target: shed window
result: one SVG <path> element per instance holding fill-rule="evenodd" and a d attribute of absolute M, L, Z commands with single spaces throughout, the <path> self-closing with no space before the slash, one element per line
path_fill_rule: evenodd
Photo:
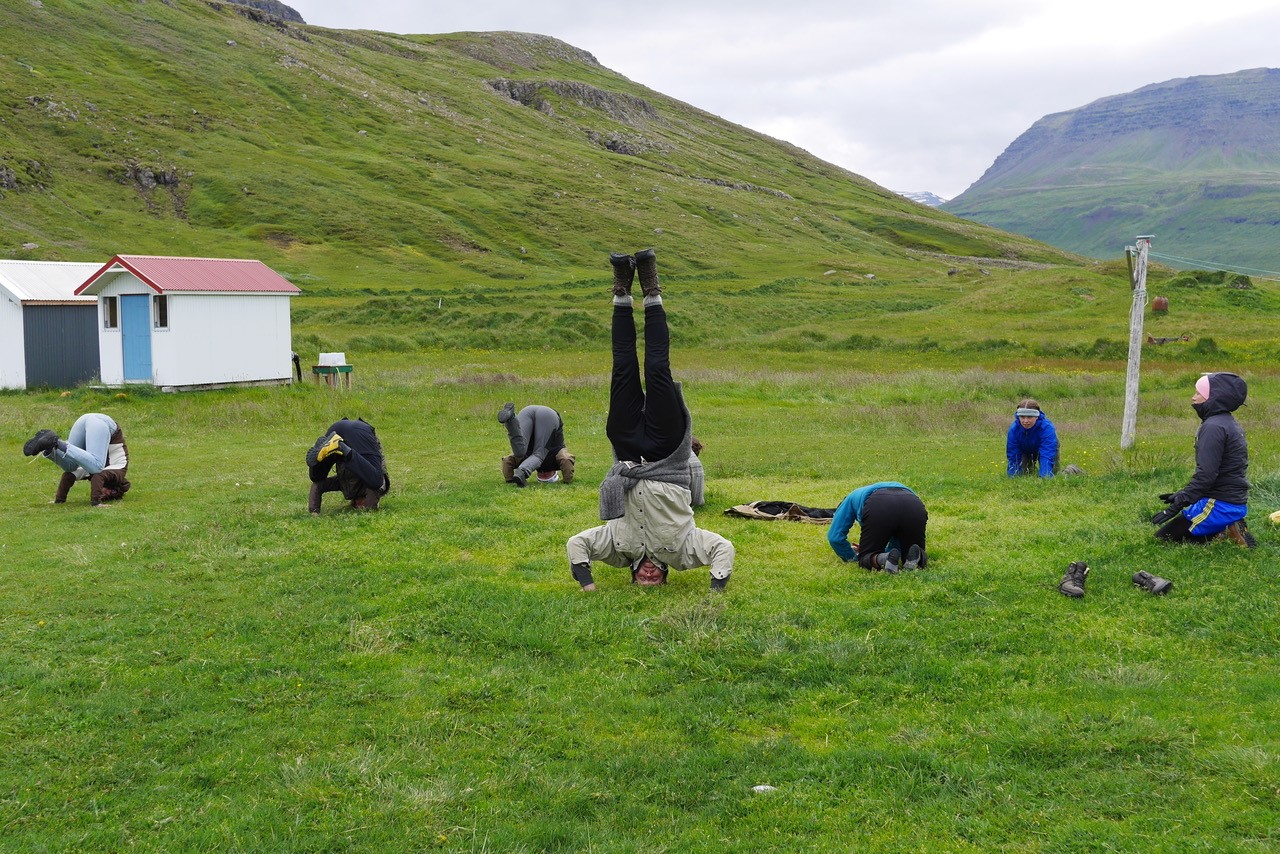
<path fill-rule="evenodd" d="M 118 307 L 118 298 L 113 296 L 102 298 L 102 307 L 103 327 L 109 329 L 117 328 L 119 324 Z"/>
<path fill-rule="evenodd" d="M 167 304 L 167 296 L 161 295 L 153 297 L 154 309 L 154 324 L 155 328 L 169 328 L 169 323 Z"/>

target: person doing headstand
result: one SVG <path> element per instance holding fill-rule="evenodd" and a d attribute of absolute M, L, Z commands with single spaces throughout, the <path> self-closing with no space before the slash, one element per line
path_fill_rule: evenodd
<path fill-rule="evenodd" d="M 614 253 L 610 259 L 613 269 L 612 374 L 606 430 L 616 461 L 600 487 L 600 517 L 606 523 L 570 537 L 566 547 L 572 575 L 586 592 L 595 590 L 591 561 L 631 569 L 632 583 L 648 586 L 666 584 L 669 566 L 679 570 L 709 566 L 711 590 L 724 590 L 732 572 L 735 550 L 730 540 L 695 526 L 691 500 L 692 421 L 679 384 L 673 380 L 670 368 L 670 336 L 657 275 L 655 252 L 650 248 L 632 256 Z M 631 286 L 637 271 L 643 292 L 645 355 L 643 386 L 641 379 Z"/>

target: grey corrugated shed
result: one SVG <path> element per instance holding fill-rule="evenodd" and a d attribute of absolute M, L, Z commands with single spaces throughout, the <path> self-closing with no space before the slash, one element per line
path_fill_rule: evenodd
<path fill-rule="evenodd" d="M 99 372 L 99 350 L 96 300 L 84 305 L 26 305 L 23 310 L 24 342 L 27 387 L 71 387 L 94 378 Z"/>

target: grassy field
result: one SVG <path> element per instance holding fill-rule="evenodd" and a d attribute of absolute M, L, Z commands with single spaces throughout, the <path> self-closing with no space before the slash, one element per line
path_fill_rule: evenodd
<path fill-rule="evenodd" d="M 1278 375 L 1263 320 L 1237 308 L 1240 334 L 1216 337 L 1215 351 L 1155 347 L 1146 363 L 1137 448 L 1118 452 L 1124 369 L 1095 339 L 1124 340 L 1126 286 L 1078 272 L 987 294 L 941 276 L 945 306 L 874 312 L 831 281 L 668 283 L 677 363 L 705 450 L 709 492 L 698 523 L 734 540 L 739 561 L 726 594 L 710 595 L 705 571 L 679 573 L 665 589 L 632 589 L 624 571 L 596 566 L 598 593 L 583 595 L 568 574 L 564 540 L 597 522 L 596 488 L 607 467 L 605 325 L 610 307 L 601 286 L 564 285 L 533 318 L 478 301 L 451 319 L 397 315 L 376 297 L 344 304 L 350 313 L 382 308 L 383 318 L 334 327 L 339 299 L 299 299 L 297 337 L 308 349 L 389 334 L 401 342 L 355 350 L 356 389 L 346 394 L 311 386 L 161 396 L 148 390 L 0 393 L 0 444 L 8 460 L 0 550 L 0 847 L 12 850 L 983 850 L 1274 850 L 1280 838 L 1277 645 L 1277 536 L 1264 514 L 1280 506 Z M 1191 385 L 1201 369 L 1236 368 L 1250 380 L 1252 519 L 1260 548 L 1158 546 L 1146 517 L 1191 474 Z M 851 488 L 885 478 L 913 485 L 930 509 L 930 569 L 893 578 L 840 564 L 819 527 L 728 519 L 724 507 L 760 498 L 834 507 Z M 64 430 L 84 410 L 111 413 L 127 431 L 134 489 L 120 505 L 91 509 L 84 485 L 53 507 L 54 466 L 20 457 L 20 444 L 42 425 Z M 377 514 L 306 513 L 304 451 L 327 424 L 343 415 L 371 420 L 385 444 L 394 487 Z M 549 403 L 562 411 L 581 477 L 574 484 L 514 490 L 497 477 L 505 436 L 493 416 L 504 401 Z M 1085 477 L 1010 481 L 1003 473 L 1003 437 L 1017 397 L 1039 397 Z M 1087 598 L 1068 601 L 1054 587 L 1070 560 L 1091 564 Z M 1129 583 L 1138 568 L 1175 580 L 1173 595 L 1155 599 Z M 1066 301 L 1076 287 L 1096 296 L 1046 318 L 1013 303 Z M 1181 302 L 1232 297 L 1186 288 Z M 814 315 L 788 319 L 798 293 Z M 775 318 L 750 324 L 764 304 Z"/>
<path fill-rule="evenodd" d="M 230 851 L 1275 850 L 1280 835 L 1275 532 L 1262 519 L 1280 504 L 1278 286 L 1152 269 L 1151 293 L 1169 297 L 1169 314 L 1147 317 L 1149 334 L 1190 340 L 1145 349 L 1137 448 L 1118 452 L 1130 292 L 1122 262 L 1095 263 L 917 205 L 801 151 L 624 80 L 568 44 L 519 33 L 396 36 L 276 25 L 222 2 L 0 3 L 0 25 L 23 35 L 0 68 L 8 109 L 0 129 L 0 242 L 19 258 L 104 261 L 117 252 L 260 258 L 303 288 L 293 307 L 296 351 L 345 351 L 357 368 L 353 392 L 303 387 L 162 395 L 146 389 L 0 392 L 0 505 L 0 850 Z M 657 247 L 672 320 L 676 366 L 706 449 L 707 499 L 698 523 L 735 541 L 738 565 L 725 595 L 710 596 L 706 572 L 680 573 L 666 589 L 632 589 L 624 572 L 597 567 L 598 593 L 583 594 L 569 576 L 564 540 L 597 522 L 597 485 L 607 468 L 607 251 Z M 1158 547 L 1146 518 L 1191 474 L 1192 384 L 1201 371 L 1224 369 L 1248 378 L 1255 549 Z M 913 485 L 930 509 L 930 570 L 891 578 L 840 564 L 817 527 L 728 519 L 724 507 L 763 498 L 834 507 L 851 488 L 884 478 Z M 307 515 L 304 453 L 321 429 L 342 416 L 368 418 L 384 439 L 394 487 L 379 513 Z M 121 504 L 91 509 L 84 485 L 53 507 L 57 469 L 19 453 L 37 427 L 64 430 L 84 411 L 109 412 L 127 433 L 134 489 Z M 505 400 L 559 408 L 581 473 L 575 484 L 514 490 L 497 476 L 506 438 L 493 416 Z M 1041 482 L 1005 478 L 1002 441 L 1017 399 L 1038 396 L 1085 476 Z M 1067 601 L 1054 587 L 1071 560 L 1092 565 L 1087 598 Z M 1173 595 L 1154 599 L 1129 583 L 1138 568 L 1175 580 Z"/>

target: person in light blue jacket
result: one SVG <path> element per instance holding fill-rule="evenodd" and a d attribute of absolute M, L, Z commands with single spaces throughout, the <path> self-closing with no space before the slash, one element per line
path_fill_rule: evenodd
<path fill-rule="evenodd" d="M 926 542 L 927 511 L 921 499 L 909 488 L 899 482 L 878 482 L 854 490 L 840 504 L 833 515 L 828 534 L 828 541 L 835 553 L 846 562 L 856 561 L 866 569 L 896 573 L 903 568 L 910 570 L 924 568 L 927 563 Z M 855 521 L 860 525 L 859 543 L 856 547 L 850 544 L 848 535 Z"/>
<path fill-rule="evenodd" d="M 1053 477 L 1059 470 L 1059 444 L 1055 428 L 1036 400 L 1028 398 L 1018 404 L 1013 422 L 1008 430 L 1006 447 L 1007 455 L 1007 472 L 1010 477 L 1026 474 L 1036 474 L 1040 477 Z"/>

